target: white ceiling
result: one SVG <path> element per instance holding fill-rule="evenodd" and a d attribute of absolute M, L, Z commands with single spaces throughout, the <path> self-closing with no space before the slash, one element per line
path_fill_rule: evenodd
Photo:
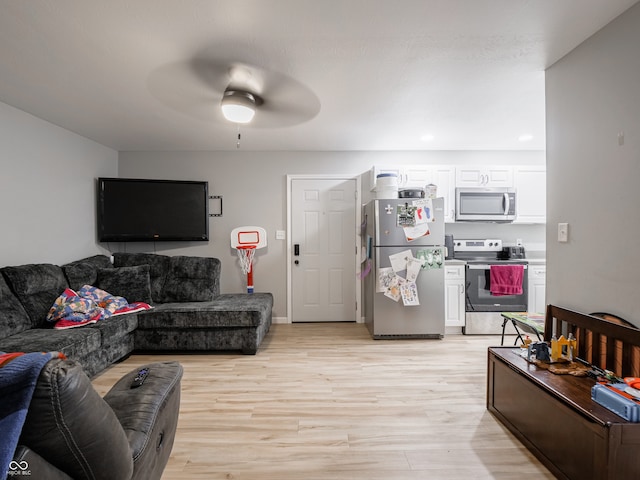
<path fill-rule="evenodd" d="M 544 70 L 632 5 L 635 0 L 132 0 L 0 0 L 0 101 L 118 150 L 236 150 L 237 127 L 224 122 L 218 108 L 225 81 L 217 69 L 237 61 L 266 70 L 273 98 L 265 94 L 265 107 L 277 110 L 304 104 L 308 112 L 298 117 L 258 111 L 255 125 L 240 127 L 242 150 L 336 150 L 545 149 Z M 530 142 L 517 141 L 521 134 L 534 135 Z M 420 139 L 423 135 L 433 135 L 431 142 Z"/>

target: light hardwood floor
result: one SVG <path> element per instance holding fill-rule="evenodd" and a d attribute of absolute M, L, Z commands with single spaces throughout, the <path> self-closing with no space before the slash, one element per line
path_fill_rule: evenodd
<path fill-rule="evenodd" d="M 106 370 L 92 381 L 97 390 L 104 395 L 120 376 L 143 363 L 172 358 L 184 365 L 180 418 L 175 443 L 163 480 L 183 479 L 232 480 L 345 480 L 490 479 L 555 478 L 485 409 L 487 346 L 499 344 L 500 337 L 449 335 L 443 340 L 372 340 L 363 324 L 329 324 L 275 324 L 255 356 L 231 354 L 157 355 L 134 355 Z"/>

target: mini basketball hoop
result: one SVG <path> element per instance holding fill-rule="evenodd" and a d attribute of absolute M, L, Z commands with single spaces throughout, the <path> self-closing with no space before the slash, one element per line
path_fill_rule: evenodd
<path fill-rule="evenodd" d="M 252 226 L 234 228 L 231 233 L 231 246 L 236 249 L 242 271 L 247 277 L 247 293 L 253 293 L 253 261 L 256 250 L 267 246 L 267 236 L 264 228 Z"/>
<path fill-rule="evenodd" d="M 251 270 L 254 255 L 256 249 L 255 245 L 244 245 L 236 247 L 242 271 L 244 274 L 248 274 Z"/>

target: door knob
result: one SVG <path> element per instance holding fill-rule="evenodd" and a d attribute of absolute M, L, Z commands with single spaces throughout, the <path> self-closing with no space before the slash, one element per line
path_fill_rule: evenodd
<path fill-rule="evenodd" d="M 299 260 L 296 260 L 294 261 L 295 265 L 299 265 Z"/>

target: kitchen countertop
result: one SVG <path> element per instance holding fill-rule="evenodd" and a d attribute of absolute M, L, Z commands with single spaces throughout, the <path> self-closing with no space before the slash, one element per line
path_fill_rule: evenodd
<path fill-rule="evenodd" d="M 543 258 L 536 257 L 532 258 L 525 258 L 526 261 L 531 265 L 545 265 L 546 263 L 546 258 Z M 445 260 L 445 265 L 465 265 L 467 262 L 463 260 L 457 259 L 447 259 L 449 260 Z"/>
<path fill-rule="evenodd" d="M 531 265 L 545 265 L 546 263 L 546 258 L 526 258 L 527 262 Z"/>
<path fill-rule="evenodd" d="M 445 265 L 466 265 L 467 262 L 463 260 L 457 259 L 446 259 L 445 261 Z"/>

